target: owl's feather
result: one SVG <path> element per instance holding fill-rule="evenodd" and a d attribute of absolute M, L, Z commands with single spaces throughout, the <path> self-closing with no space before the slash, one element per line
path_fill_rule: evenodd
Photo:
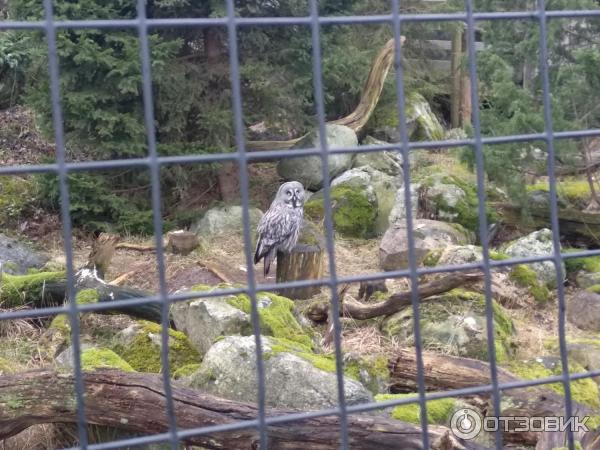
<path fill-rule="evenodd" d="M 255 265 L 264 257 L 264 276 L 268 274 L 272 262 L 275 258 L 278 251 L 287 252 L 291 251 L 297 242 L 303 218 L 304 189 L 299 182 L 289 182 L 283 184 L 279 189 L 277 194 L 269 209 L 262 218 L 257 228 L 258 238 L 254 259 Z"/>

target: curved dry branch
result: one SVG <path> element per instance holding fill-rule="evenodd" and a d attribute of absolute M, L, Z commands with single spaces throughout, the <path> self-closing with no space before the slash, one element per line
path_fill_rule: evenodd
<path fill-rule="evenodd" d="M 394 59 L 394 52 L 395 44 L 394 39 L 390 39 L 382 48 L 374 59 L 362 92 L 361 98 L 357 107 L 348 115 L 342 118 L 327 123 L 330 124 L 335 124 L 347 126 L 358 132 L 365 126 L 372 114 L 379 100 L 386 79 Z M 254 151 L 277 150 L 287 149 L 292 147 L 306 135 L 298 138 L 284 141 L 247 141 L 246 146 L 248 150 Z M 405 42 L 405 37 L 401 37 L 401 44 Z"/>

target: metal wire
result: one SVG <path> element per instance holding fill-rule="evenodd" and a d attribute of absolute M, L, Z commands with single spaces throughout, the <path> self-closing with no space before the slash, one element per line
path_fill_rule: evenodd
<path fill-rule="evenodd" d="M 600 10 L 546 11 L 544 0 L 539 0 L 535 10 L 523 12 L 473 12 L 473 0 L 465 0 L 465 12 L 446 14 L 399 14 L 399 0 L 392 0 L 391 15 L 319 17 L 317 0 L 310 0 L 308 15 L 300 17 L 248 18 L 235 17 L 234 0 L 227 0 L 227 17 L 155 19 L 146 18 L 145 0 L 137 0 L 137 18 L 129 20 L 54 20 L 51 0 L 44 0 L 45 19 L 40 21 L 7 21 L 0 23 L 0 30 L 16 29 L 43 30 L 47 38 L 52 111 L 56 148 L 56 164 L 4 166 L 0 170 L 0 176 L 33 173 L 56 173 L 59 179 L 61 212 L 67 268 L 68 299 L 75 299 L 75 291 L 69 193 L 67 177 L 70 172 L 135 167 L 147 168 L 151 173 L 153 218 L 159 283 L 158 296 L 96 304 L 77 305 L 73 300 L 63 306 L 0 313 L 0 320 L 41 317 L 64 313 L 69 315 L 72 334 L 79 448 L 102 450 L 167 441 L 174 450 L 180 440 L 194 436 L 252 428 L 259 429 L 260 449 L 268 449 L 268 426 L 319 417 L 334 415 L 340 418 L 340 448 L 349 449 L 348 415 L 417 402 L 420 406 L 423 449 L 429 448 L 426 402 L 434 399 L 491 393 L 495 415 L 500 415 L 500 399 L 502 390 L 559 382 L 564 384 L 566 417 L 572 414 L 570 381 L 600 376 L 600 370 L 569 375 L 565 329 L 565 288 L 558 282 L 558 327 L 562 374 L 535 380 L 499 383 L 495 350 L 491 284 L 491 269 L 517 264 L 552 261 L 555 266 L 558 280 L 562 280 L 562 264 L 565 259 L 600 255 L 600 249 L 561 254 L 553 140 L 600 136 L 600 129 L 594 129 L 558 132 L 553 130 L 548 68 L 547 21 L 555 19 L 600 17 Z M 248 162 L 270 159 L 314 155 L 321 156 L 323 175 L 328 178 L 328 154 L 394 151 L 402 153 L 405 185 L 410 186 L 409 152 L 434 148 L 451 148 L 471 145 L 476 156 L 479 228 L 483 260 L 477 263 L 427 268 L 417 268 L 413 234 L 410 189 L 405 190 L 409 269 L 340 277 L 336 273 L 332 214 L 329 183 L 324 184 L 325 234 L 329 259 L 329 277 L 324 279 L 271 284 L 256 284 L 252 261 L 248 185 Z M 74 162 L 66 162 L 60 93 L 56 30 L 83 28 L 110 29 L 135 29 L 139 33 L 144 112 L 148 149 L 148 157 L 117 160 Z M 175 302 L 242 293 L 251 298 L 251 315 L 256 347 L 257 373 L 257 419 L 183 430 L 177 428 L 169 369 L 169 306 Z M 161 355 L 169 432 L 89 445 L 85 413 L 84 382 L 80 363 L 79 313 L 106 310 L 150 303 L 160 303 L 162 314 Z M 176 164 L 195 164 L 227 161 L 238 163 L 243 215 L 247 286 L 199 293 L 167 294 L 162 233 L 160 174 L 161 167 Z M 233 153 L 163 156 L 158 155 L 155 133 L 148 31 L 154 27 L 192 27 L 221 26 L 228 32 L 236 149 Z M 303 25 L 311 29 L 315 104 L 319 127 L 318 147 L 295 150 L 248 151 L 245 144 L 237 37 L 239 27 Z M 331 292 L 338 398 L 338 406 L 334 408 L 268 417 L 266 409 L 264 372 L 259 317 L 256 299 L 257 292 L 314 285 L 326 286 Z M 320 33 L 322 25 L 345 25 L 349 24 L 390 24 L 394 30 L 395 47 L 394 62 L 401 140 L 399 144 L 377 145 L 331 149 L 327 146 L 321 60 Z M 341 283 L 375 280 L 407 276 L 411 282 L 411 301 L 414 327 L 418 394 L 414 397 L 357 405 L 347 405 L 345 400 L 341 340 L 340 305 L 336 287 Z M 404 91 L 400 39 L 402 24 L 414 22 L 443 22 L 457 21 L 466 23 L 473 112 L 474 138 L 449 141 L 409 142 L 405 118 Z M 428 274 L 477 270 L 483 271 L 491 384 L 430 394 L 426 394 L 419 322 L 418 276 Z M 482 137 L 479 118 L 475 42 L 475 22 L 481 20 L 513 20 L 526 19 L 539 23 L 540 32 L 540 70 L 543 92 L 545 129 L 543 133 Z M 550 214 L 554 247 L 552 254 L 495 261 L 490 259 L 485 208 L 483 145 L 543 141 L 547 149 L 550 192 Z M 496 435 L 496 449 L 502 449 L 502 436 L 499 431 Z M 568 433 L 568 449 L 574 449 L 573 433 Z"/>

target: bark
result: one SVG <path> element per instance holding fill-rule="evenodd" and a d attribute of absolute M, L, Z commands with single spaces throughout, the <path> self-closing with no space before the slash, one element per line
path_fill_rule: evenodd
<path fill-rule="evenodd" d="M 342 315 L 356 319 L 364 320 L 384 315 L 389 315 L 411 305 L 411 290 L 394 294 L 385 301 L 372 304 L 363 304 L 353 300 L 345 299 L 342 308 Z M 418 287 L 419 298 L 424 302 L 429 297 L 443 293 L 471 282 L 480 281 L 483 275 L 479 273 L 454 273 Z M 307 312 L 308 317 L 317 322 L 326 320 L 328 310 L 326 304 L 316 302 L 309 306 Z"/>
<path fill-rule="evenodd" d="M 428 391 L 443 391 L 480 386 L 491 385 L 490 368 L 488 363 L 472 359 L 427 352 L 423 352 L 423 359 L 425 386 Z M 517 417 L 564 416 L 565 398 L 545 385 L 502 390 L 502 416 Z M 416 378 L 417 380 L 416 357 L 414 349 L 401 349 L 397 357 L 390 360 L 390 387 L 393 392 L 413 392 L 417 390 Z M 512 443 L 526 445 L 534 445 L 542 438 L 546 441 L 557 439 L 545 435 L 550 433 L 524 433 L 504 432 L 504 441 Z M 494 415 L 489 393 L 472 396 L 479 404 L 483 404 L 488 415 Z M 502 368 L 498 368 L 498 383 L 507 383 L 521 381 L 518 377 Z M 572 402 L 573 414 L 582 418 L 588 415 L 597 414 L 584 405 Z M 586 443 L 599 435 L 595 433 L 586 433 Z"/>
<path fill-rule="evenodd" d="M 566 236 L 567 240 L 573 240 L 582 239 L 590 243 L 590 246 L 600 244 L 600 213 L 588 212 L 573 208 L 558 208 L 558 216 L 561 234 Z M 520 207 L 506 203 L 495 203 L 491 206 L 498 211 L 504 223 L 517 226 L 523 228 L 528 228 L 522 220 Z M 529 206 L 528 212 L 531 216 L 532 222 L 530 228 L 537 229 L 544 227 L 551 227 L 549 211 L 549 208 Z"/>
<path fill-rule="evenodd" d="M 276 282 L 280 283 L 303 280 L 318 280 L 322 278 L 324 266 L 324 251 L 323 247 L 318 245 L 298 245 L 289 253 L 277 252 L 277 259 Z M 279 294 L 294 300 L 307 299 L 312 297 L 321 291 L 321 285 L 280 289 Z"/>
<path fill-rule="evenodd" d="M 452 81 L 451 104 L 451 122 L 452 128 L 456 128 L 460 127 L 461 123 L 460 108 L 461 110 L 461 69 L 460 65 L 462 54 L 462 41 L 463 29 L 459 28 L 454 31 L 451 44 L 451 71 Z"/>
<path fill-rule="evenodd" d="M 167 432 L 169 424 L 165 411 L 166 400 L 161 376 L 151 374 L 125 373 L 118 371 L 105 370 L 85 373 L 85 415 L 88 423 L 118 428 L 135 433 L 151 434 Z M 72 423 L 76 421 L 76 402 L 74 396 L 74 381 L 72 375 L 46 371 L 35 371 L 0 377 L 0 440 L 8 438 L 33 425 L 47 423 Z M 174 386 L 172 391 L 176 421 L 179 430 L 256 419 L 258 412 L 254 405 L 222 399 L 195 390 Z M 421 433 L 418 427 L 378 416 L 352 415 L 348 417 L 349 442 L 352 449 L 422 449 Z M 339 447 L 339 418 L 334 416 L 316 418 L 268 426 L 269 449 L 330 449 Z M 250 450 L 258 447 L 258 433 L 253 427 L 225 433 L 215 433 L 188 438 L 185 443 L 209 449 L 233 448 Z M 451 437 L 446 429 L 439 427 L 429 427 L 429 433 L 433 449 L 481 449 L 478 445 L 467 442 L 462 445 Z M 295 411 L 269 409 L 266 415 L 277 416 Z"/>

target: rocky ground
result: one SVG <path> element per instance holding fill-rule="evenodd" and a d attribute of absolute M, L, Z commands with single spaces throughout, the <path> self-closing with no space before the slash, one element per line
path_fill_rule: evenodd
<path fill-rule="evenodd" d="M 571 371 L 600 370 L 600 257 L 569 260 L 563 269 L 566 279 L 557 279 L 553 264 L 547 262 L 493 269 L 492 284 L 496 358 L 499 364 L 521 378 L 532 379 L 560 373 L 557 333 L 557 285 L 564 284 L 567 296 L 567 339 Z M 336 275 L 347 276 L 408 268 L 403 173 L 397 154 L 378 152 L 342 159 L 330 165 L 332 207 L 334 214 Z M 176 303 L 170 308 L 174 329 L 169 332 L 170 374 L 177 383 L 236 401 L 256 401 L 255 342 L 251 336 L 250 301 L 245 295 L 227 295 Z M 327 325 L 311 321 L 310 306 L 331 296 L 325 289 L 312 299 L 296 302 L 274 294 L 260 293 L 257 299 L 260 312 L 268 406 L 307 409 L 333 407 L 337 402 L 335 367 L 331 346 L 321 346 Z M 476 189 L 473 175 L 461 165 L 453 152 L 443 153 L 418 153 L 411 159 L 415 250 L 419 267 L 437 267 L 480 262 Z M 389 362 L 403 349 L 414 348 L 413 309 L 404 307 L 394 313 L 365 320 L 346 318 L 342 319 L 346 398 L 350 404 L 394 398 L 408 393 L 391 388 Z M 171 293 L 192 290 L 201 292 L 245 283 L 248 271 L 240 229 L 240 207 L 211 209 L 190 228 L 198 235 L 200 246 L 187 256 L 165 253 L 167 290 Z M 422 301 L 420 308 L 422 343 L 427 352 L 488 361 L 483 283 L 479 280 Z M 86 370 L 108 367 L 129 371 L 160 373 L 160 326 L 125 315 L 81 315 L 82 362 Z M 22 320 L 0 322 L 0 374 L 51 366 L 63 371 L 72 367 L 68 322 L 60 316 L 36 321 Z M 0 302 L 5 311 L 26 308 L 27 292 L 41 273 L 65 270 L 60 233 L 56 229 L 37 241 L 35 251 L 7 237 L 0 238 L 0 260 L 4 274 L 0 291 Z M 155 251 L 117 249 L 105 278 L 108 282 L 126 274 L 124 285 L 154 293 L 159 290 Z M 492 260 L 547 254 L 552 251 L 551 231 L 543 227 L 526 231 L 505 225 L 493 241 Z M 274 177 L 299 179 L 315 190 L 305 205 L 306 217 L 322 228 L 323 206 L 321 188 L 325 180 L 319 179 L 318 161 L 308 159 L 293 166 L 265 165 L 260 168 Z M 56 448 L 74 443 L 73 427 L 44 425 L 34 427 L 0 444 L 0 448 Z M 600 415 L 599 378 L 573 382 L 573 398 L 591 409 L 593 417 Z M 449 417 L 466 399 L 453 399 L 432 406 L 430 423 L 448 426 Z M 349 146 L 358 142 L 352 131 L 339 126 L 328 126 L 330 146 Z M 410 289 L 407 279 L 386 279 L 387 294 L 378 292 L 369 302 L 383 302 L 392 294 Z M 74 266 L 81 267 L 87 260 L 91 243 L 86 237 L 74 239 Z M 383 412 L 394 418 L 418 424 L 418 411 L 412 405 Z M 491 201 L 504 201 L 502 192 L 489 188 L 487 214 L 490 224 L 501 221 Z M 91 440 L 100 441 L 124 435 L 120 431 L 95 428 Z M 153 241 L 126 235 L 125 242 L 151 247 Z M 78 302 L 98 301 L 93 292 L 80 292 Z M 359 300 L 359 285 L 350 285 L 346 298 Z M 250 215 L 254 227 L 263 212 L 253 208 Z M 441 279 L 439 274 L 420 277 L 420 284 Z M 274 278 L 264 279 L 258 267 L 256 282 L 273 282 Z M 471 403 L 482 412 L 489 410 L 489 404 Z M 364 143 L 375 144 L 380 141 L 370 138 Z"/>

